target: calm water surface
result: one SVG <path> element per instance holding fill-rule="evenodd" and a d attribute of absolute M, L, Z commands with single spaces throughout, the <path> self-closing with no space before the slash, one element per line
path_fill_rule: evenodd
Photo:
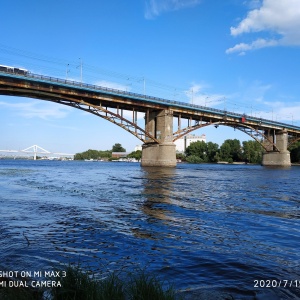
<path fill-rule="evenodd" d="M 0 160 L 0 250 L 0 270 L 48 270 L 61 264 L 78 262 L 95 272 L 100 277 L 112 270 L 126 270 L 145 269 L 172 283 L 180 290 L 189 290 L 187 297 L 195 299 L 225 299 L 232 295 L 237 299 L 297 299 L 300 295 L 300 246 L 300 189 L 299 184 L 300 166 L 287 169 L 270 169 L 259 166 L 231 165 L 196 165 L 180 164 L 175 169 L 161 168 L 141 168 L 138 163 L 35 161 Z M 299 280 L 289 288 L 254 288 L 255 280 L 271 280 Z"/>

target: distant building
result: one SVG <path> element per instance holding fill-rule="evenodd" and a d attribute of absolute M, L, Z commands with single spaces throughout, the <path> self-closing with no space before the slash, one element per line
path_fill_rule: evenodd
<path fill-rule="evenodd" d="M 134 150 L 135 151 L 139 151 L 137 150 L 142 151 L 142 145 L 137 145 Z"/>
<path fill-rule="evenodd" d="M 189 135 L 187 135 L 179 139 L 174 142 L 176 146 L 176 152 L 180 152 L 181 153 L 185 152 L 186 149 L 192 142 L 203 141 L 206 143 L 206 135 L 204 134 L 200 135 L 202 136 L 198 136 L 191 134 Z"/>
<path fill-rule="evenodd" d="M 129 156 L 130 152 L 112 152 L 112 157 L 113 159 L 126 158 L 127 156 L 128 154 Z"/>

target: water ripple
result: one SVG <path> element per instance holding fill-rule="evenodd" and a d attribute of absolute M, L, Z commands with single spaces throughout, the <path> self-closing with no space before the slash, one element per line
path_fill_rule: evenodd
<path fill-rule="evenodd" d="M 293 299 L 300 295 L 299 288 L 284 289 L 280 288 L 267 290 L 254 288 L 254 279 L 299 280 L 299 266 L 300 260 L 298 250 L 300 245 L 299 224 L 299 168 L 292 168 L 288 170 L 268 169 L 259 166 L 181 165 L 174 169 L 156 168 L 142 168 L 137 164 L 65 162 L 0 161 L 0 201 L 2 216 L 0 222 L 2 269 L 44 269 L 65 263 L 80 263 L 100 274 L 113 270 L 145 268 L 172 282 L 180 289 L 188 291 L 187 297 L 198 299 L 215 299 L 217 295 L 233 295 L 239 299 L 274 299 Z"/>

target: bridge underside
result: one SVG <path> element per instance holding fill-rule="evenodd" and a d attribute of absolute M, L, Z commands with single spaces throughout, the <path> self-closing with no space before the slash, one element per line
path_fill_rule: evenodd
<path fill-rule="evenodd" d="M 145 118 L 146 124 L 146 130 L 157 139 L 159 143 L 147 142 L 143 145 L 142 162 L 142 166 L 176 166 L 176 155 L 175 146 L 173 142 L 188 133 L 200 128 L 211 125 L 217 127 L 220 125 L 224 125 L 229 126 L 244 132 L 260 143 L 264 151 L 262 165 L 267 166 L 278 166 L 285 167 L 291 165 L 290 154 L 287 149 L 288 145 L 288 135 L 286 131 L 264 130 L 235 122 L 224 120 L 213 123 L 212 121 L 195 121 L 195 125 L 191 125 L 192 121 L 191 119 L 187 127 L 183 129 L 180 128 L 181 121 L 178 117 L 178 130 L 173 133 L 173 112 L 170 110 L 163 110 L 159 112 L 153 112 Z"/>
<path fill-rule="evenodd" d="M 143 146 L 142 151 L 142 160 L 141 165 L 145 167 L 147 166 L 151 166 L 172 167 L 176 166 L 176 152 L 175 145 L 173 142 L 173 112 L 170 110 L 159 110 L 146 113 L 145 122 L 146 131 L 148 132 L 157 139 L 158 143 L 154 143 L 150 140 L 146 140 L 146 142 Z"/>
<path fill-rule="evenodd" d="M 269 135 L 269 139 L 265 142 L 266 149 L 267 151 L 263 154 L 263 158 L 262 165 L 267 166 L 279 166 L 286 167 L 291 166 L 290 152 L 288 150 L 288 136 L 287 132 L 285 130 L 281 131 L 273 132 L 272 136 L 269 132 L 266 133 Z M 275 150 L 274 145 L 276 145 L 276 149 Z"/>
<path fill-rule="evenodd" d="M 143 142 L 142 166 L 167 166 L 172 167 L 176 165 L 176 155 L 174 141 L 197 129 L 212 125 L 216 126 L 223 125 L 228 126 L 242 131 L 250 136 L 263 146 L 265 152 L 263 162 L 264 165 L 290 165 L 289 152 L 287 151 L 288 143 L 288 137 L 292 138 L 290 144 L 300 139 L 299 133 L 289 131 L 289 135 L 280 128 L 273 128 L 262 125 L 258 118 L 254 121 L 249 120 L 243 121 L 240 117 L 228 116 L 226 111 L 217 114 L 207 111 L 197 111 L 182 107 L 172 107 L 166 104 L 161 104 L 151 101 L 151 97 L 142 100 L 138 97 L 127 96 L 126 92 L 117 95 L 111 92 L 111 89 L 101 88 L 101 92 L 98 92 L 99 86 L 94 89 L 82 87 L 78 82 L 76 87 L 59 85 L 65 81 L 56 83 L 16 78 L 7 78 L 3 79 L 0 75 L 0 94 L 34 98 L 50 101 L 80 109 L 96 115 L 117 125 L 134 135 Z M 137 112 L 141 112 L 145 114 L 145 127 L 143 128 L 137 124 Z M 132 111 L 132 119 L 124 118 L 123 110 Z M 177 118 L 178 122 L 178 128 L 174 133 L 173 128 L 173 118 Z M 187 126 L 182 128 L 182 120 L 187 120 Z"/>

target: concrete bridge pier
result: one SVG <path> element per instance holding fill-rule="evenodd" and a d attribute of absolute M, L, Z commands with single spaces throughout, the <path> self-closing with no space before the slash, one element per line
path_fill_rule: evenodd
<path fill-rule="evenodd" d="M 274 143 L 274 140 L 277 148 L 278 148 L 279 152 L 272 148 L 274 147 L 269 142 L 269 149 L 267 149 L 271 152 L 267 152 L 263 154 L 263 158 L 262 165 L 267 166 L 279 166 L 284 167 L 291 166 L 290 152 L 287 150 L 288 144 L 288 135 L 287 131 L 283 130 L 284 131 L 273 132 L 273 134 L 268 138 L 272 140 Z"/>
<path fill-rule="evenodd" d="M 149 166 L 166 167 L 175 167 L 177 162 L 176 159 L 176 152 L 175 145 L 173 142 L 173 112 L 170 110 L 162 110 L 150 111 L 148 110 L 145 117 L 145 121 L 146 131 L 155 137 L 160 143 L 156 143 L 150 140 L 142 146 L 142 154 L 141 165 L 145 167 Z"/>

